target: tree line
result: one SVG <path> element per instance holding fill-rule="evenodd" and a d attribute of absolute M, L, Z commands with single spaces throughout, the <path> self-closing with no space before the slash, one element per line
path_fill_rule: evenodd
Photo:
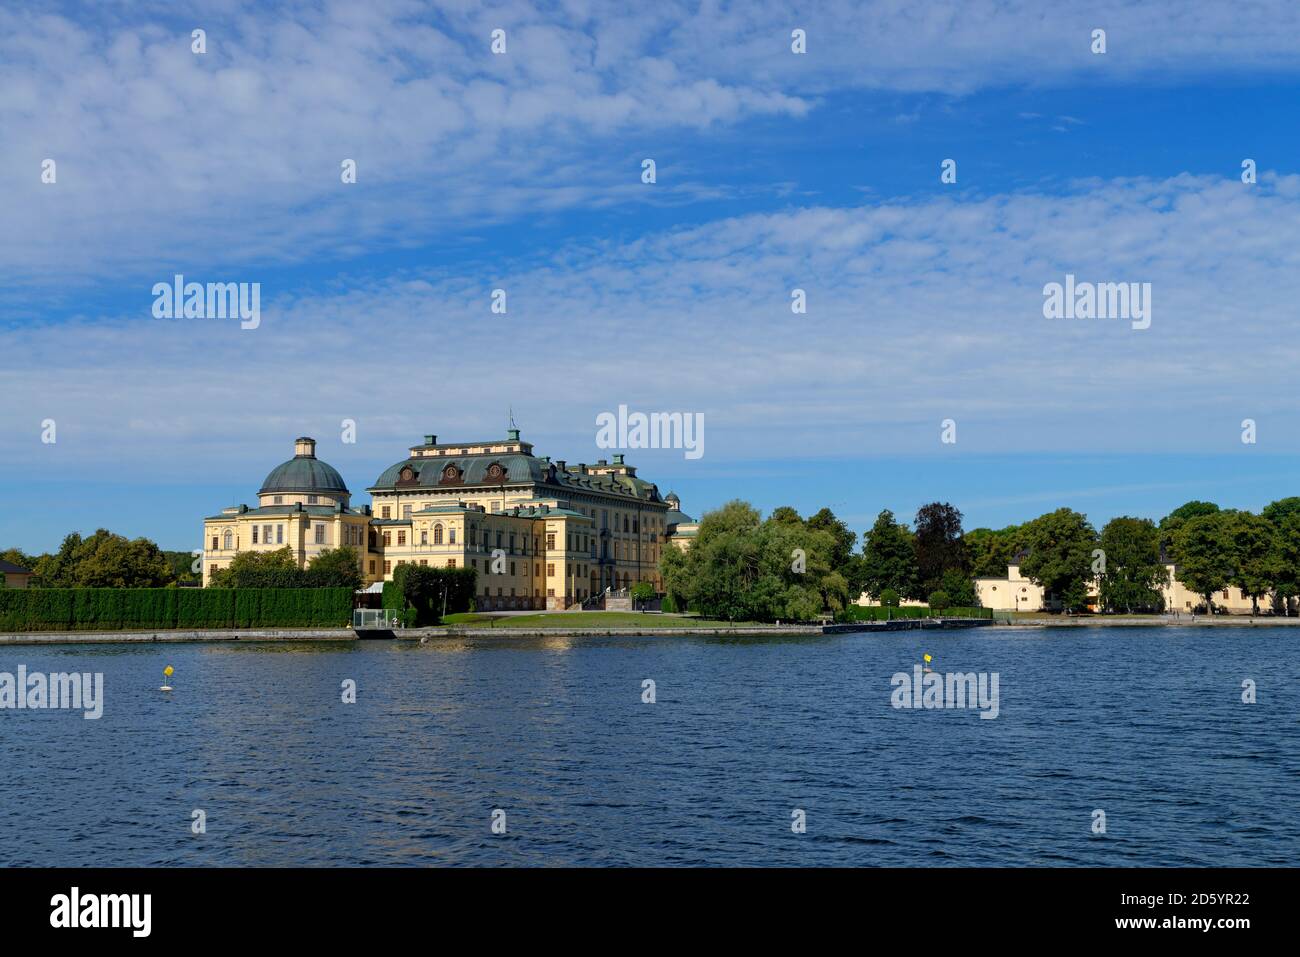
<path fill-rule="evenodd" d="M 1254 609 L 1293 615 L 1300 600 L 1300 496 L 1275 500 L 1257 514 L 1201 501 L 1187 502 L 1158 521 L 1132 516 L 1113 517 L 1098 533 L 1085 514 L 1063 507 L 1016 526 L 964 530 L 962 512 L 949 503 L 933 502 L 919 507 L 911 523 L 899 521 L 890 510 L 882 510 L 856 550 L 858 536 L 827 508 L 804 520 L 793 507 L 777 507 L 765 520 L 751 504 L 737 499 L 704 516 L 690 549 L 665 548 L 661 562 L 667 609 L 695 610 L 709 617 L 731 620 L 809 620 L 838 611 L 864 591 L 884 605 L 912 599 L 938 608 L 979 606 L 974 578 L 1006 576 L 1008 566 L 1020 555 L 1020 572 L 1068 610 L 1084 610 L 1095 602 L 1105 612 L 1144 613 L 1165 611 L 1161 587 L 1169 583 L 1169 564 L 1175 565 L 1176 579 L 1202 599 L 1201 608 L 1214 611 L 1216 595 L 1233 585 L 1251 598 Z"/>
<path fill-rule="evenodd" d="M 102 528 L 87 538 L 75 532 L 66 536 L 57 552 L 31 556 L 14 547 L 0 553 L 0 558 L 33 571 L 30 587 L 43 588 L 158 588 L 200 584 L 202 577 L 191 552 L 161 550 L 155 542 L 142 537 L 131 540 Z M 335 587 L 356 589 L 362 586 L 357 550 L 347 547 L 328 549 L 315 556 L 304 569 L 298 568 L 290 547 L 268 552 L 242 552 L 212 576 L 212 586 L 235 588 Z"/>

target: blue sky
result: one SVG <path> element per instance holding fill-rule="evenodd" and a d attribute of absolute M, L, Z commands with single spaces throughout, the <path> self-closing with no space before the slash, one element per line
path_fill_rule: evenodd
<path fill-rule="evenodd" d="M 308 433 L 358 494 L 426 432 L 468 440 L 501 434 L 509 407 L 540 453 L 579 462 L 597 459 L 595 415 L 618 407 L 703 413 L 707 454 L 629 451 L 628 458 L 696 515 L 734 496 L 811 511 L 827 503 L 860 531 L 885 506 L 905 516 L 930 499 L 953 501 L 972 527 L 1021 521 L 1066 504 L 1100 522 L 1120 513 L 1159 516 L 1192 497 L 1250 509 L 1300 490 L 1300 427 L 1293 410 L 1300 247 L 1300 28 L 1296 5 L 963 3 L 687 4 L 350 4 L 8 5 L 0 14 L 0 211 L 0 380 L 0 547 L 53 550 L 66 532 L 104 527 L 185 550 L 199 545 L 202 516 L 254 496 L 262 477 Z M 194 280 L 262 283 L 262 325 L 151 318 L 151 286 L 179 272 Z M 1043 318 L 1042 286 L 1064 278 L 1153 284 L 1153 325 Z M 808 53 L 790 53 L 791 28 L 807 29 Z M 509 293 L 507 316 L 487 308 L 495 287 Z M 1089 53 L 1092 28 L 1107 29 L 1107 53 Z M 358 161 L 358 183 L 340 183 L 341 159 Z M 794 287 L 808 291 L 808 314 L 789 311 Z M 506 29 L 507 54 L 492 56 L 488 35 Z M 643 158 L 656 159 L 658 183 L 639 182 Z M 939 182 L 943 159 L 958 161 L 957 184 Z M 356 445 L 339 443 L 342 419 L 357 422 Z M 941 421 L 957 422 L 957 444 L 940 444 Z M 1258 163 L 1258 183 L 1241 183 L 1242 159 Z M 57 183 L 39 181 L 44 158 L 57 160 Z M 191 53 L 193 28 L 207 30 L 207 53 Z M 1257 421 L 1257 443 L 1240 442 L 1244 418 Z M 40 442 L 42 420 L 57 422 L 57 443 Z"/>

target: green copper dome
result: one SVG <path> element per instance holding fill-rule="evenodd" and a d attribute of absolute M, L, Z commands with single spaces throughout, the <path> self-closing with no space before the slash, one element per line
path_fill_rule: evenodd
<path fill-rule="evenodd" d="M 349 496 L 349 491 L 340 473 L 330 465 L 316 458 L 314 452 L 315 443 L 312 439 L 300 438 L 295 445 L 297 453 L 294 458 L 279 465 L 269 473 L 258 494 L 277 493 L 320 493 Z"/>

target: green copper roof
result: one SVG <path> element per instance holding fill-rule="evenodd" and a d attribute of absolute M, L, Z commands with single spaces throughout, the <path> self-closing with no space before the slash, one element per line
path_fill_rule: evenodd
<path fill-rule="evenodd" d="M 338 470 L 312 456 L 300 455 L 272 469 L 258 493 L 320 493 L 350 495 L 345 483 Z"/>

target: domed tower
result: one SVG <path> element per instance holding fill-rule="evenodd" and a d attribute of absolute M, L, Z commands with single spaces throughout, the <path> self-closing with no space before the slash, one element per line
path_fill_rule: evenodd
<path fill-rule="evenodd" d="M 268 474 L 259 491 L 259 506 L 301 504 L 309 505 L 340 505 L 346 509 L 350 502 L 350 493 L 340 473 L 330 465 L 316 458 L 315 451 L 316 441 L 309 437 L 299 437 L 295 442 L 293 458 L 277 466 Z"/>

